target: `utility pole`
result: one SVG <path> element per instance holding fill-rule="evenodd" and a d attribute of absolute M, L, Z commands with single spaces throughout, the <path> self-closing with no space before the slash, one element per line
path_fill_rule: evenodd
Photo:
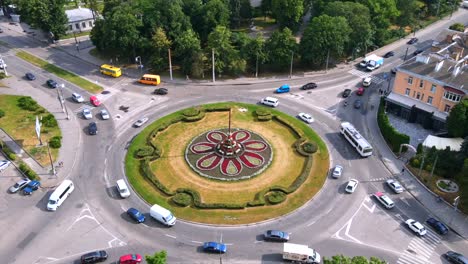
<path fill-rule="evenodd" d="M 294 51 L 292 51 L 291 58 L 290 68 L 290 72 L 289 79 L 293 78 L 292 77 L 293 62 L 294 56 Z"/>
<path fill-rule="evenodd" d="M 437 163 L 438 157 L 438 155 L 436 155 L 436 160 L 435 158 L 434 165 L 432 167 L 430 176 L 431 176 L 432 179 L 433 173 L 434 171 Z"/>
<path fill-rule="evenodd" d="M 52 171 L 53 175 L 57 175 L 57 172 L 53 163 L 53 162 L 50 150 L 49 144 L 47 144 L 48 155 L 49 157 L 50 163 L 52 167 Z"/>
<path fill-rule="evenodd" d="M 329 58 L 329 49 L 327 52 L 326 68 L 326 74 L 328 70 Z"/>
<path fill-rule="evenodd" d="M 169 47 L 168 51 L 169 67 L 170 74 L 170 78 L 171 82 L 173 80 L 172 71 L 171 55 L 171 50 Z"/>
<path fill-rule="evenodd" d="M 404 61 L 406 61 L 407 56 L 409 47 L 407 47 L 404 58 Z"/>
<path fill-rule="evenodd" d="M 258 78 L 258 56 L 259 56 L 257 51 L 256 62 L 256 70 L 255 77 Z"/>
<path fill-rule="evenodd" d="M 214 52 L 214 48 L 212 48 L 212 80 L 214 84 L 215 81 L 215 61 Z"/>

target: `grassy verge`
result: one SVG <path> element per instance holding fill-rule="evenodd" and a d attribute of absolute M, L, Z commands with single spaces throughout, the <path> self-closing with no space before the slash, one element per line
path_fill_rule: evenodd
<path fill-rule="evenodd" d="M 67 34 L 59 38 L 61 39 L 61 40 L 74 38 L 75 37 L 87 36 L 90 35 L 90 31 L 86 31 L 84 32 L 80 32 L 73 34 L 74 33 Z"/>
<path fill-rule="evenodd" d="M 56 75 L 61 78 L 66 80 L 92 93 L 100 93 L 103 89 L 102 87 L 87 80 L 82 78 L 75 74 L 51 64 L 44 60 L 24 51 L 20 51 L 15 54 L 22 59 L 27 61 L 47 71 Z"/>

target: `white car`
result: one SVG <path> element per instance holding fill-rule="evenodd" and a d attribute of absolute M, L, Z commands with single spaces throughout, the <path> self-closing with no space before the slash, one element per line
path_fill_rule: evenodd
<path fill-rule="evenodd" d="M 415 233 L 420 236 L 424 236 L 427 232 L 426 228 L 420 223 L 419 222 L 412 219 L 409 219 L 405 221 L 405 223 L 408 227 L 410 229 Z"/>
<path fill-rule="evenodd" d="M 82 111 L 82 113 L 85 119 L 92 119 L 93 116 L 90 109 L 86 108 L 85 107 Z"/>
<path fill-rule="evenodd" d="M 80 94 L 76 93 L 72 93 L 72 99 L 76 102 L 80 103 L 84 102 L 84 99 Z"/>
<path fill-rule="evenodd" d="M 108 114 L 107 110 L 103 109 L 101 109 L 100 113 L 103 120 L 108 120 L 110 117 L 109 112 Z"/>
<path fill-rule="evenodd" d="M 305 113 L 300 113 L 299 112 L 298 117 L 305 122 L 310 124 L 310 123 L 314 122 L 314 118 L 309 114 Z"/>
<path fill-rule="evenodd" d="M 136 127 L 140 127 L 148 121 L 149 119 L 148 117 L 144 117 L 140 119 L 135 122 L 134 125 Z"/>
<path fill-rule="evenodd" d="M 0 172 L 6 169 L 11 163 L 10 161 L 6 160 L 1 160 L 0 163 Z"/>
<path fill-rule="evenodd" d="M 371 77 L 367 77 L 363 79 L 362 85 L 365 87 L 366 87 L 370 86 L 372 81 Z"/>
<path fill-rule="evenodd" d="M 349 193 L 353 193 L 357 187 L 359 183 L 358 180 L 352 179 L 348 182 L 348 183 L 345 189 L 346 192 Z"/>
<path fill-rule="evenodd" d="M 9 188 L 9 192 L 11 193 L 15 193 L 27 186 L 28 183 L 32 181 L 24 177 L 24 179 L 23 179 L 19 181 Z"/>
<path fill-rule="evenodd" d="M 397 193 L 401 193 L 403 192 L 403 188 L 399 182 L 393 179 L 390 179 L 386 181 L 387 185 L 396 193 L 399 194 Z"/>
<path fill-rule="evenodd" d="M 343 171 L 343 167 L 339 165 L 336 165 L 332 173 L 333 178 L 337 178 L 341 177 Z"/>

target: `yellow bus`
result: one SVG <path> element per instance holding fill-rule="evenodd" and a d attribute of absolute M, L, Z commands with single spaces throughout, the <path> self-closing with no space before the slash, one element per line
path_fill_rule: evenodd
<path fill-rule="evenodd" d="M 100 72 L 105 75 L 108 75 L 116 78 L 121 76 L 122 74 L 121 69 L 117 67 L 112 66 L 107 64 L 102 64 L 100 68 Z"/>
<path fill-rule="evenodd" d="M 138 82 L 143 83 L 141 84 L 158 85 L 160 84 L 160 76 L 158 75 L 144 74 Z"/>

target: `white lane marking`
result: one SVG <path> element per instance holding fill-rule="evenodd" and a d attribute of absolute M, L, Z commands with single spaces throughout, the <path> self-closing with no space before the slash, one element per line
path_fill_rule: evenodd
<path fill-rule="evenodd" d="M 192 240 L 191 242 L 199 244 L 203 244 L 203 242 L 199 241 Z"/>
<path fill-rule="evenodd" d="M 170 235 L 169 234 L 165 234 L 165 236 L 170 237 L 176 239 L 176 236 Z"/>
<path fill-rule="evenodd" d="M 315 224 L 317 220 L 313 220 L 312 222 L 307 225 L 307 227 L 308 227 L 314 224 L 314 222 Z"/>

